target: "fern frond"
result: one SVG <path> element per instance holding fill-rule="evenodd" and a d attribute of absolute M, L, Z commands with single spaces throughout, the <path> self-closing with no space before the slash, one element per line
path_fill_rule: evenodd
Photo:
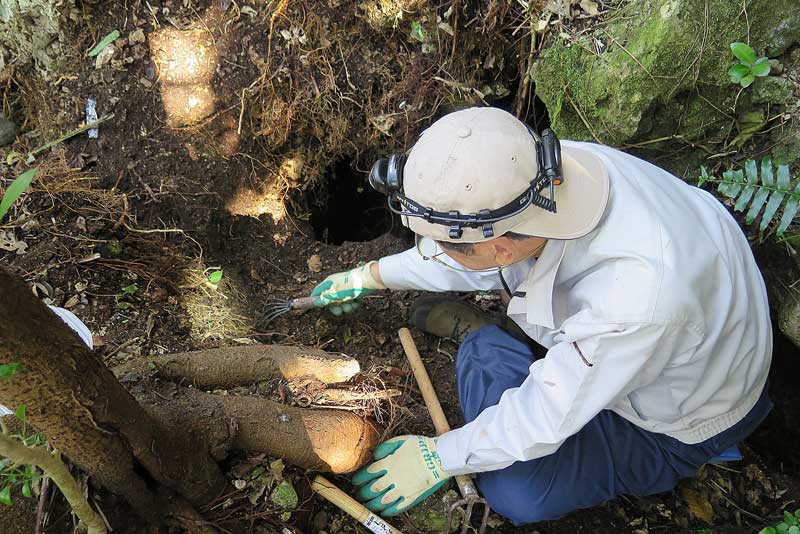
<path fill-rule="evenodd" d="M 783 214 L 776 230 L 777 236 L 782 236 L 796 216 L 800 205 L 800 181 L 793 189 L 789 166 L 781 165 L 775 168 L 771 158 L 761 159 L 760 172 L 758 162 L 751 160 L 745 161 L 744 169 L 728 170 L 723 173 L 722 178 L 711 177 L 705 168 L 701 166 L 701 175 L 698 180 L 699 187 L 707 182 L 716 183 L 718 192 L 725 197 L 735 200 L 734 211 L 745 212 L 745 223 L 751 224 L 760 218 L 759 230 L 764 232 L 777 216 L 779 210 L 783 205 Z"/>

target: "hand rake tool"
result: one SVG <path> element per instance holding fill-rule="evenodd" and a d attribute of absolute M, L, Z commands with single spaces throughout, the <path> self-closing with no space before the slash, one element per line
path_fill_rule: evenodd
<path fill-rule="evenodd" d="M 302 310 L 309 309 L 314 307 L 314 297 L 302 297 L 286 301 L 274 301 L 266 303 L 262 309 L 264 325 L 279 317 L 293 310 Z"/>
<path fill-rule="evenodd" d="M 490 510 L 488 503 L 480 497 L 475 486 L 470 478 L 465 475 L 457 475 L 455 479 L 463 498 L 450 506 L 443 534 L 449 534 L 454 515 L 457 511 L 463 518 L 460 534 L 466 534 L 470 531 L 480 534 L 484 534 L 486 529 Z M 429 377 L 410 332 L 407 328 L 401 328 L 398 332 L 403 349 L 410 364 L 438 435 L 448 432 L 450 428 Z M 471 524 L 471 519 L 475 505 L 483 505 L 484 509 L 479 527 L 475 528 Z"/>

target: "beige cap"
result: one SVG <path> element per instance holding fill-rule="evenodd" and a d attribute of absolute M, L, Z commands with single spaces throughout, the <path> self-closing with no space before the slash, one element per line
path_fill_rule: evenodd
<path fill-rule="evenodd" d="M 500 208 L 513 200 L 527 189 L 537 173 L 536 144 L 526 126 L 512 115 L 497 108 L 484 107 L 466 109 L 446 115 L 427 128 L 410 152 L 403 171 L 403 191 L 405 196 L 436 211 L 457 211 L 463 215 Z M 597 225 L 605 209 L 609 192 L 608 174 L 602 162 L 596 155 L 574 146 L 562 149 L 562 164 L 564 183 L 554 188 L 557 214 L 533 205 L 514 217 L 493 224 L 494 237 L 510 231 L 526 235 L 557 239 L 573 239 L 585 235 Z M 462 239 L 450 239 L 447 226 L 428 222 L 421 218 L 402 217 L 404 224 L 417 234 L 441 241 L 474 242 L 486 241 L 481 228 L 463 228 Z M 546 187 L 541 194 L 549 195 Z"/>

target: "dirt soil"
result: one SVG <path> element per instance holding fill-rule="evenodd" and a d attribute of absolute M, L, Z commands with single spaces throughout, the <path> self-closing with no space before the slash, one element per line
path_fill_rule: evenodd
<path fill-rule="evenodd" d="M 0 251 L 0 262 L 25 277 L 48 303 L 69 308 L 93 330 L 96 348 L 112 366 L 158 354 L 252 342 L 312 346 L 353 356 L 362 363 L 359 384 L 400 389 L 403 397 L 371 409 L 394 433 L 434 433 L 395 333 L 405 322 L 416 291 L 371 296 L 358 311 L 340 318 L 315 310 L 287 315 L 266 325 L 262 319 L 264 303 L 306 295 L 327 275 L 410 247 L 413 238 L 387 214 L 380 196 L 369 191 L 364 178 L 374 155 L 406 147 L 421 128 L 455 104 L 475 101 L 471 86 L 501 82 L 512 94 L 499 90 L 486 101 L 511 109 L 518 84 L 515 57 L 520 19 L 510 8 L 491 1 L 478 22 L 462 15 L 460 45 L 453 50 L 448 33 L 434 38 L 455 71 L 471 76 L 459 87 L 429 81 L 444 76 L 440 59 L 418 52 L 421 44 L 405 37 L 414 16 L 375 31 L 382 7 L 415 2 L 271 2 L 271 11 L 226 0 L 182 1 L 83 4 L 89 22 L 74 29 L 75 51 L 60 79 L 46 83 L 18 74 L 3 87 L 14 119 L 31 133 L 1 154 L 26 151 L 71 129 L 83 120 L 86 98 L 96 98 L 99 116 L 114 115 L 100 126 L 97 140 L 81 134 L 42 156 L 34 190 L 2 226 L 27 247 L 24 254 Z M 763 428 L 742 446 L 745 461 L 707 468 L 672 492 L 644 498 L 626 497 L 550 522 L 521 529 L 499 523 L 496 532 L 752 532 L 800 504 L 800 463 L 795 456 L 800 402 L 794 378 L 800 372 L 796 349 L 778 337 L 771 386 L 777 407 Z M 309 474 L 287 467 L 300 498 L 289 518 L 265 497 L 251 502 L 234 486 L 205 512 L 210 521 L 230 533 L 303 532 L 356 532 L 353 521 L 309 493 Z M 454 381 L 455 342 L 414 334 L 452 426 L 462 423 Z M 117 532 L 144 532 L 123 504 L 99 491 L 98 501 Z M 98 70 L 84 52 L 114 28 L 123 33 L 111 62 Z M 240 454 L 224 465 L 234 482 L 268 459 Z M 296 403 L 290 384 L 270 383 L 246 388 L 242 391 Z M 463 296 L 492 313 L 502 312 L 498 295 Z M 53 519 L 43 532 L 71 532 L 71 522 Z M 133 391 L 146 386 L 137 374 L 120 378 Z M 21 520 L 0 516 L 0 531 L 7 532 Z M 420 531 L 404 517 L 395 520 L 407 533 Z M 500 66 L 486 64 L 496 47 L 511 51 L 494 59 Z M 209 274 L 222 269 L 220 284 L 208 284 Z M 445 16 L 449 2 L 425 16 Z M 338 63 L 323 65 L 332 46 Z M 530 101 L 529 122 L 541 121 Z M 7 179 L 23 167 L 3 167 Z M 366 41 L 363 35 L 384 35 L 383 41 Z M 474 44 L 485 34 L 487 51 Z M 444 21 L 457 28 L 452 12 Z M 19 513 L 36 513 L 28 504 Z M 346 478 L 335 480 L 348 489 Z"/>

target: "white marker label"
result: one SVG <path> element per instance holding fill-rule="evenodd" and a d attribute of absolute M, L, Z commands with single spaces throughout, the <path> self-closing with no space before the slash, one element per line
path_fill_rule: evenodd
<path fill-rule="evenodd" d="M 372 532 L 376 534 L 393 534 L 392 528 L 380 518 L 372 514 L 371 514 L 361 523 L 366 527 Z"/>

